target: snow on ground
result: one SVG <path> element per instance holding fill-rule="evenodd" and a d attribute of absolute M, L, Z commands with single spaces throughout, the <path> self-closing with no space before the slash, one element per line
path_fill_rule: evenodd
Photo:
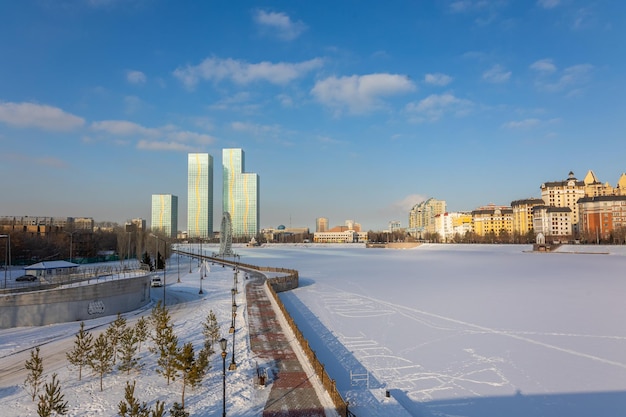
<path fill-rule="evenodd" d="M 242 261 L 283 266 L 300 270 L 301 287 L 281 297 L 333 377 L 359 417 L 388 416 L 393 403 L 380 393 L 385 390 L 412 415 L 492 417 L 501 416 L 607 416 L 626 415 L 626 316 L 623 300 L 626 289 L 626 247 L 562 246 L 559 253 L 529 253 L 531 246 L 485 245 L 426 245 L 410 250 L 369 249 L 353 247 L 338 248 L 310 245 L 294 248 L 271 246 L 243 251 Z"/>
<path fill-rule="evenodd" d="M 82 381 L 78 381 L 77 370 L 70 368 L 64 354 L 73 348 L 75 334 L 79 328 L 79 323 L 64 323 L 40 327 L 29 327 L 0 330 L 0 399 L 3 417 L 36 415 L 36 404 L 31 401 L 23 387 L 25 376 L 24 363 L 30 356 L 30 350 L 35 346 L 40 346 L 45 372 L 49 377 L 54 372 L 58 373 L 65 399 L 69 404 L 69 416 L 116 416 L 118 403 L 123 400 L 126 381 L 136 381 L 135 397 L 152 407 L 157 400 L 165 401 L 167 411 L 174 402 L 181 402 L 181 384 L 177 381 L 167 384 L 166 379 L 155 372 L 155 356 L 142 346 L 141 362 L 146 366 L 141 372 L 131 372 L 129 376 L 118 371 L 104 377 L 103 392 L 99 391 L 99 377 L 84 369 Z M 202 347 L 203 340 L 201 323 L 205 321 L 210 309 L 216 313 L 224 336 L 228 341 L 227 369 L 232 360 L 232 335 L 227 333 L 231 322 L 231 291 L 234 273 L 231 268 L 208 264 L 210 270 L 202 282 L 203 294 L 199 295 L 201 272 L 197 261 L 182 256 L 179 263 L 175 255 L 169 262 L 166 279 L 166 303 L 175 324 L 175 331 L 181 344 L 192 341 L 197 351 Z M 226 371 L 226 401 L 227 415 L 247 417 L 260 416 L 269 391 L 254 384 L 257 363 L 248 350 L 248 334 L 245 322 L 245 297 L 241 283 L 243 279 L 240 273 L 239 293 L 235 300 L 240 307 L 236 316 L 235 351 L 236 371 Z M 211 369 L 200 389 L 186 390 L 185 407 L 192 415 L 222 415 L 222 358 L 219 352 L 212 356 Z M 86 326 L 95 336 L 106 328 L 115 316 L 85 322 Z M 146 308 L 123 315 L 131 325 L 141 316 L 149 316 L 154 302 Z M 162 298 L 163 288 L 152 288 L 153 302 Z M 12 275 L 19 276 L 22 271 L 12 271 Z M 177 283 L 180 269 L 181 282 Z"/>
<path fill-rule="evenodd" d="M 626 313 L 622 302 L 626 291 L 626 247 L 562 246 L 557 253 L 530 253 L 531 246 L 487 245 L 426 245 L 406 250 L 366 249 L 361 245 L 271 245 L 257 248 L 235 247 L 242 263 L 298 269 L 301 288 L 280 295 L 290 311 L 358 417 L 419 416 L 461 416 L 474 417 L 529 416 L 610 417 L 626 415 Z M 114 415 L 127 378 L 118 373 L 104 378 L 105 393 L 99 393 L 96 378 L 87 373 L 82 384 L 60 358 L 71 348 L 78 322 L 35 328 L 23 328 L 0 331 L 0 398 L 5 416 L 33 415 L 34 408 L 22 388 L 23 377 L 15 368 L 22 367 L 31 347 L 41 343 L 42 355 L 52 352 L 46 372 L 58 371 L 73 416 Z M 173 282 L 177 276 L 176 261 L 168 263 L 167 297 L 181 342 L 191 340 L 200 345 L 199 324 L 213 308 L 225 333 L 230 324 L 230 292 L 233 269 L 214 266 L 203 283 L 204 296 L 197 295 L 200 282 L 197 261 L 189 274 L 189 258 L 180 258 L 181 284 Z M 227 372 L 227 416 L 259 416 L 267 392 L 251 383 L 257 365 L 243 343 L 237 342 L 237 372 Z M 221 411 L 221 357 L 215 355 L 203 390 L 187 391 L 186 403 L 193 415 L 218 415 Z M 138 397 L 152 404 L 158 398 L 170 404 L 181 399 L 178 381 L 169 385 L 151 369 L 146 369 L 136 378 Z M 238 313 L 237 340 L 247 339 L 243 311 Z M 87 323 L 88 327 L 106 326 L 109 320 L 102 319 Z M 208 255 L 217 248 L 204 246 Z M 149 310 L 127 315 L 149 314 Z M 237 303 L 244 304 L 240 293 Z"/>

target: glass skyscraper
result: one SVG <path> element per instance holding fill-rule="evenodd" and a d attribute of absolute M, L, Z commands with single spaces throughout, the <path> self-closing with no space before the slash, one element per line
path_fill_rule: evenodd
<path fill-rule="evenodd" d="M 176 238 L 178 225 L 177 223 L 178 215 L 178 197 L 170 194 L 154 194 L 152 197 L 152 206 L 151 229 L 153 231 L 159 231 L 171 238 Z"/>
<path fill-rule="evenodd" d="M 213 231 L 213 157 L 207 153 L 190 153 L 188 156 L 188 203 L 187 230 L 189 238 L 208 238 L 212 237 Z"/>
<path fill-rule="evenodd" d="M 254 173 L 245 173 L 245 157 L 243 149 L 223 149 L 222 161 L 223 165 L 223 211 L 230 213 L 232 224 L 233 237 L 256 237 L 259 231 L 259 176 Z"/>

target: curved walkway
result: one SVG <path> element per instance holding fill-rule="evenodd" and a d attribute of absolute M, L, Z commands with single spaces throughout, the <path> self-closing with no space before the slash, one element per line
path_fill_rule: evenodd
<path fill-rule="evenodd" d="M 246 286 L 246 295 L 248 315 L 250 345 L 253 352 L 261 358 L 265 359 L 273 365 L 268 382 L 271 390 L 262 417 L 326 417 L 325 412 L 314 388 L 302 367 L 287 337 L 284 332 L 264 287 L 266 279 L 254 276 Z"/>

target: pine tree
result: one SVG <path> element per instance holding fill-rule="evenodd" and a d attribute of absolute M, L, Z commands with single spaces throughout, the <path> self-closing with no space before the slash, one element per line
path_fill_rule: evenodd
<path fill-rule="evenodd" d="M 209 356 L 207 348 L 203 348 L 199 353 L 196 359 L 193 347 L 192 342 L 188 342 L 180 350 L 176 363 L 177 369 L 180 373 L 182 381 L 182 392 L 181 401 L 182 407 L 184 410 L 185 402 L 185 395 L 186 385 L 194 388 L 198 386 L 204 377 L 209 366 Z"/>
<path fill-rule="evenodd" d="M 136 356 L 138 347 L 138 340 L 135 333 L 135 329 L 131 327 L 125 327 L 119 339 L 119 347 L 118 354 L 120 359 L 120 363 L 117 368 L 122 371 L 126 371 L 128 376 L 131 369 L 138 368 L 139 366 L 139 358 Z"/>
<path fill-rule="evenodd" d="M 137 322 L 135 326 L 135 335 L 138 341 L 138 352 L 141 351 L 141 344 L 147 340 L 149 333 L 147 320 L 142 316 Z"/>
<path fill-rule="evenodd" d="M 203 333 L 205 341 L 205 347 L 211 348 L 210 351 L 214 353 L 212 346 L 221 338 L 219 325 L 215 313 L 211 309 L 209 313 L 206 320 L 203 324 Z"/>
<path fill-rule="evenodd" d="M 158 400 L 157 399 L 154 410 L 153 408 L 150 413 L 151 417 L 164 417 L 165 415 L 165 411 L 164 407 L 165 403 Z"/>
<path fill-rule="evenodd" d="M 168 310 L 159 301 L 152 311 L 151 316 L 151 321 L 154 328 L 154 333 L 152 337 L 155 345 L 150 351 L 158 354 L 157 365 L 158 363 L 157 373 L 161 374 L 166 377 L 168 386 L 171 380 L 175 380 L 177 371 L 176 361 L 179 353 L 178 340 L 177 336 L 175 335 Z"/>
<path fill-rule="evenodd" d="M 45 394 L 39 395 L 39 400 L 37 412 L 40 417 L 49 417 L 54 412 L 59 415 L 65 415 L 68 411 L 68 403 L 64 399 L 64 394 L 61 393 L 61 389 L 57 378 L 57 374 L 53 373 L 51 383 L 46 383 L 44 393 Z"/>
<path fill-rule="evenodd" d="M 124 401 L 121 401 L 118 406 L 118 414 L 122 417 L 149 417 L 150 410 L 147 406 L 146 402 L 140 403 L 138 399 L 134 397 L 135 385 L 135 381 L 133 381 L 132 385 L 127 381 L 125 389 L 125 396 Z"/>
<path fill-rule="evenodd" d="M 184 410 L 184 406 L 176 402 L 175 402 L 170 410 L 170 415 L 173 417 L 189 417 L 189 413 Z"/>
<path fill-rule="evenodd" d="M 37 395 L 40 387 L 43 382 L 42 380 L 43 368 L 43 361 L 40 355 L 40 348 L 36 346 L 35 350 L 31 350 L 31 358 L 25 362 L 25 367 L 28 372 L 29 370 L 25 383 L 27 390 L 31 396 L 32 401 L 34 402 Z"/>
<path fill-rule="evenodd" d="M 110 372 L 113 368 L 113 348 L 107 339 L 106 334 L 102 332 L 96 339 L 94 343 L 92 353 L 89 359 L 89 365 L 95 373 L 99 374 L 100 378 L 100 391 L 103 390 L 102 382 L 104 374 Z"/>
<path fill-rule="evenodd" d="M 126 327 L 127 320 L 120 315 L 118 312 L 116 320 L 112 321 L 106 331 L 108 340 L 113 348 L 113 364 L 117 363 L 116 362 L 118 345 L 119 345 L 119 339 L 122 333 Z"/>
<path fill-rule="evenodd" d="M 79 331 L 76 335 L 76 337 L 73 350 L 65 354 L 70 364 L 78 367 L 79 373 L 79 382 L 82 378 L 82 368 L 88 364 L 89 358 L 93 344 L 93 336 L 88 332 L 84 330 L 84 322 L 81 322 Z"/>

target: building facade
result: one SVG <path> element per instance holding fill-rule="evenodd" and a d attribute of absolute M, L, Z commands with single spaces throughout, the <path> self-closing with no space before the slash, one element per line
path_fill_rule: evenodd
<path fill-rule="evenodd" d="M 488 204 L 490 205 L 480 207 L 473 211 L 472 210 L 473 228 L 474 232 L 479 236 L 485 236 L 492 234 L 496 236 L 500 236 L 504 233 L 512 234 L 513 230 L 513 211 L 511 207 L 507 206 L 497 206 L 494 204 Z"/>
<path fill-rule="evenodd" d="M 408 222 L 409 226 L 409 232 L 416 236 L 413 237 L 422 238 L 423 233 L 435 233 L 435 226 L 434 222 L 435 216 L 446 212 L 446 201 L 430 198 L 417 204 L 410 210 Z"/>
<path fill-rule="evenodd" d="M 171 238 L 176 238 L 178 225 L 178 197 L 170 194 L 156 194 L 152 196 L 152 202 L 151 231 L 158 231 Z"/>
<path fill-rule="evenodd" d="M 223 212 L 229 212 L 231 217 L 233 237 L 246 237 L 250 238 L 254 237 L 259 233 L 260 213 L 260 183 L 258 174 L 245 172 L 245 155 L 242 149 L 233 148 L 229 149 L 223 149 L 222 159 L 223 165 Z"/>
<path fill-rule="evenodd" d="M 324 232 L 328 231 L 329 227 L 329 222 L 328 218 L 322 217 L 316 219 L 316 232 Z"/>
<path fill-rule="evenodd" d="M 213 173 L 214 169 L 213 164 L 213 157 L 207 153 L 190 153 L 188 156 L 188 185 L 187 226 L 187 238 L 199 238 L 206 239 L 212 237 L 213 233 Z"/>
<path fill-rule="evenodd" d="M 545 205 L 552 207 L 566 207 L 570 209 L 572 214 L 572 231 L 575 235 L 580 231 L 578 226 L 579 220 L 578 200 L 585 196 L 585 182 L 576 179 L 573 172 L 570 171 L 567 179 L 562 181 L 548 182 L 541 185 L 541 196 Z"/>
<path fill-rule="evenodd" d="M 532 209 L 536 206 L 541 206 L 546 204 L 542 199 L 536 198 L 527 198 L 529 199 L 516 200 L 511 202 L 511 206 L 513 213 L 513 233 L 517 236 L 523 236 L 527 235 L 534 230 L 533 221 L 533 214 Z"/>
<path fill-rule="evenodd" d="M 617 243 L 623 243 L 624 232 L 626 231 L 626 195 L 615 195 L 611 196 L 590 196 L 579 199 L 578 201 L 580 212 L 580 227 L 581 235 L 588 241 L 613 240 Z"/>
<path fill-rule="evenodd" d="M 565 241 L 569 241 L 572 235 L 573 230 L 571 221 L 573 217 L 571 209 L 567 207 L 544 206 L 536 206 L 532 209 L 533 215 L 533 228 L 536 234 L 542 233 L 546 238 L 550 237 L 552 240 Z"/>

